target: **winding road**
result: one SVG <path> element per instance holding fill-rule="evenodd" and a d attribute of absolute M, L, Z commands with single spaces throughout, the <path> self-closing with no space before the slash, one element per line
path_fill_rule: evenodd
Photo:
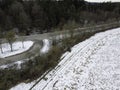
<path fill-rule="evenodd" d="M 42 47 L 43 43 L 42 41 L 45 39 L 53 40 L 54 39 L 59 38 L 57 39 L 62 38 L 60 37 L 67 34 L 69 37 L 69 30 L 64 30 L 66 31 L 59 31 L 47 33 L 41 34 L 32 35 L 28 36 L 23 36 L 18 38 L 19 41 L 22 37 L 23 38 L 26 40 L 31 40 L 35 42 L 32 48 L 28 51 L 24 53 L 16 55 L 17 56 L 12 56 L 7 58 L 1 59 L 0 60 L 0 65 L 6 64 L 14 62 L 21 60 L 25 60 L 27 56 L 28 57 L 32 55 L 33 56 L 37 55 L 36 54 L 36 53 L 40 53 L 39 51 L 43 46 Z M 92 26 L 93 27 L 78 28 L 74 30 L 74 33 L 77 34 L 81 34 L 85 32 L 96 32 L 96 31 L 98 32 L 104 30 L 102 31 L 109 29 L 109 28 L 118 27 L 120 24 L 120 22 L 116 22 L 107 24 Z"/>

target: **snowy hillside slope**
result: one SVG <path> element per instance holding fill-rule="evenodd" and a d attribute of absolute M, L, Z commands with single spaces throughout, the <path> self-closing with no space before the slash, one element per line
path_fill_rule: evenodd
<path fill-rule="evenodd" d="M 43 79 L 37 84 L 35 86 L 32 90 L 119 90 L 120 88 L 120 28 L 116 28 L 118 29 L 113 29 L 105 32 L 99 33 L 89 39 L 86 40 L 78 44 L 73 47 L 71 52 L 67 52 L 60 58 L 62 59 L 61 61 L 56 68 L 47 74 L 44 79 Z M 34 81 L 26 84 L 24 83 L 22 83 L 10 89 L 11 90 L 28 90 L 34 85 L 37 80 Z"/>

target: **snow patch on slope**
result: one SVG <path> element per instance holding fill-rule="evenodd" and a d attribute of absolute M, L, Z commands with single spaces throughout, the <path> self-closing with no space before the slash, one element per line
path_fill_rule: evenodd
<path fill-rule="evenodd" d="M 40 51 L 42 54 L 47 53 L 50 48 L 50 41 L 48 39 L 44 39 L 43 42 L 43 47 Z"/>

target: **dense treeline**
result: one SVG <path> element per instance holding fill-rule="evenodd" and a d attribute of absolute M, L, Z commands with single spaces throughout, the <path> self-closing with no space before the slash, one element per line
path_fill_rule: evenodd
<path fill-rule="evenodd" d="M 69 21 L 75 21 L 81 25 L 82 26 L 89 23 L 95 23 L 104 22 L 115 19 L 118 19 L 120 14 L 120 3 L 109 3 L 111 2 L 105 3 L 89 3 L 83 0 L 62 0 L 58 1 L 54 0 L 1 0 L 0 3 L 0 26 L 1 30 L 8 31 L 12 29 L 14 29 L 19 32 L 23 32 L 27 33 L 27 32 L 36 30 L 42 33 L 43 32 L 46 30 L 50 32 L 51 28 L 58 27 L 62 30 L 62 26 Z"/>

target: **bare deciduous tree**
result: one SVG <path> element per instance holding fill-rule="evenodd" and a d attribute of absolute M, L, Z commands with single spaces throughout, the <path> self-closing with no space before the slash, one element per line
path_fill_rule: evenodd
<path fill-rule="evenodd" d="M 0 47 L 1 53 L 3 53 L 2 44 L 2 38 L 0 41 Z"/>
<path fill-rule="evenodd" d="M 2 39 L 3 37 L 2 32 L 0 27 L 0 47 L 1 53 L 3 53 L 2 44 Z"/>
<path fill-rule="evenodd" d="M 13 46 L 12 45 L 15 40 L 16 40 L 15 36 L 15 32 L 11 30 L 12 31 L 7 32 L 5 36 L 6 39 L 10 45 L 11 51 L 12 53 L 13 49 Z"/>

